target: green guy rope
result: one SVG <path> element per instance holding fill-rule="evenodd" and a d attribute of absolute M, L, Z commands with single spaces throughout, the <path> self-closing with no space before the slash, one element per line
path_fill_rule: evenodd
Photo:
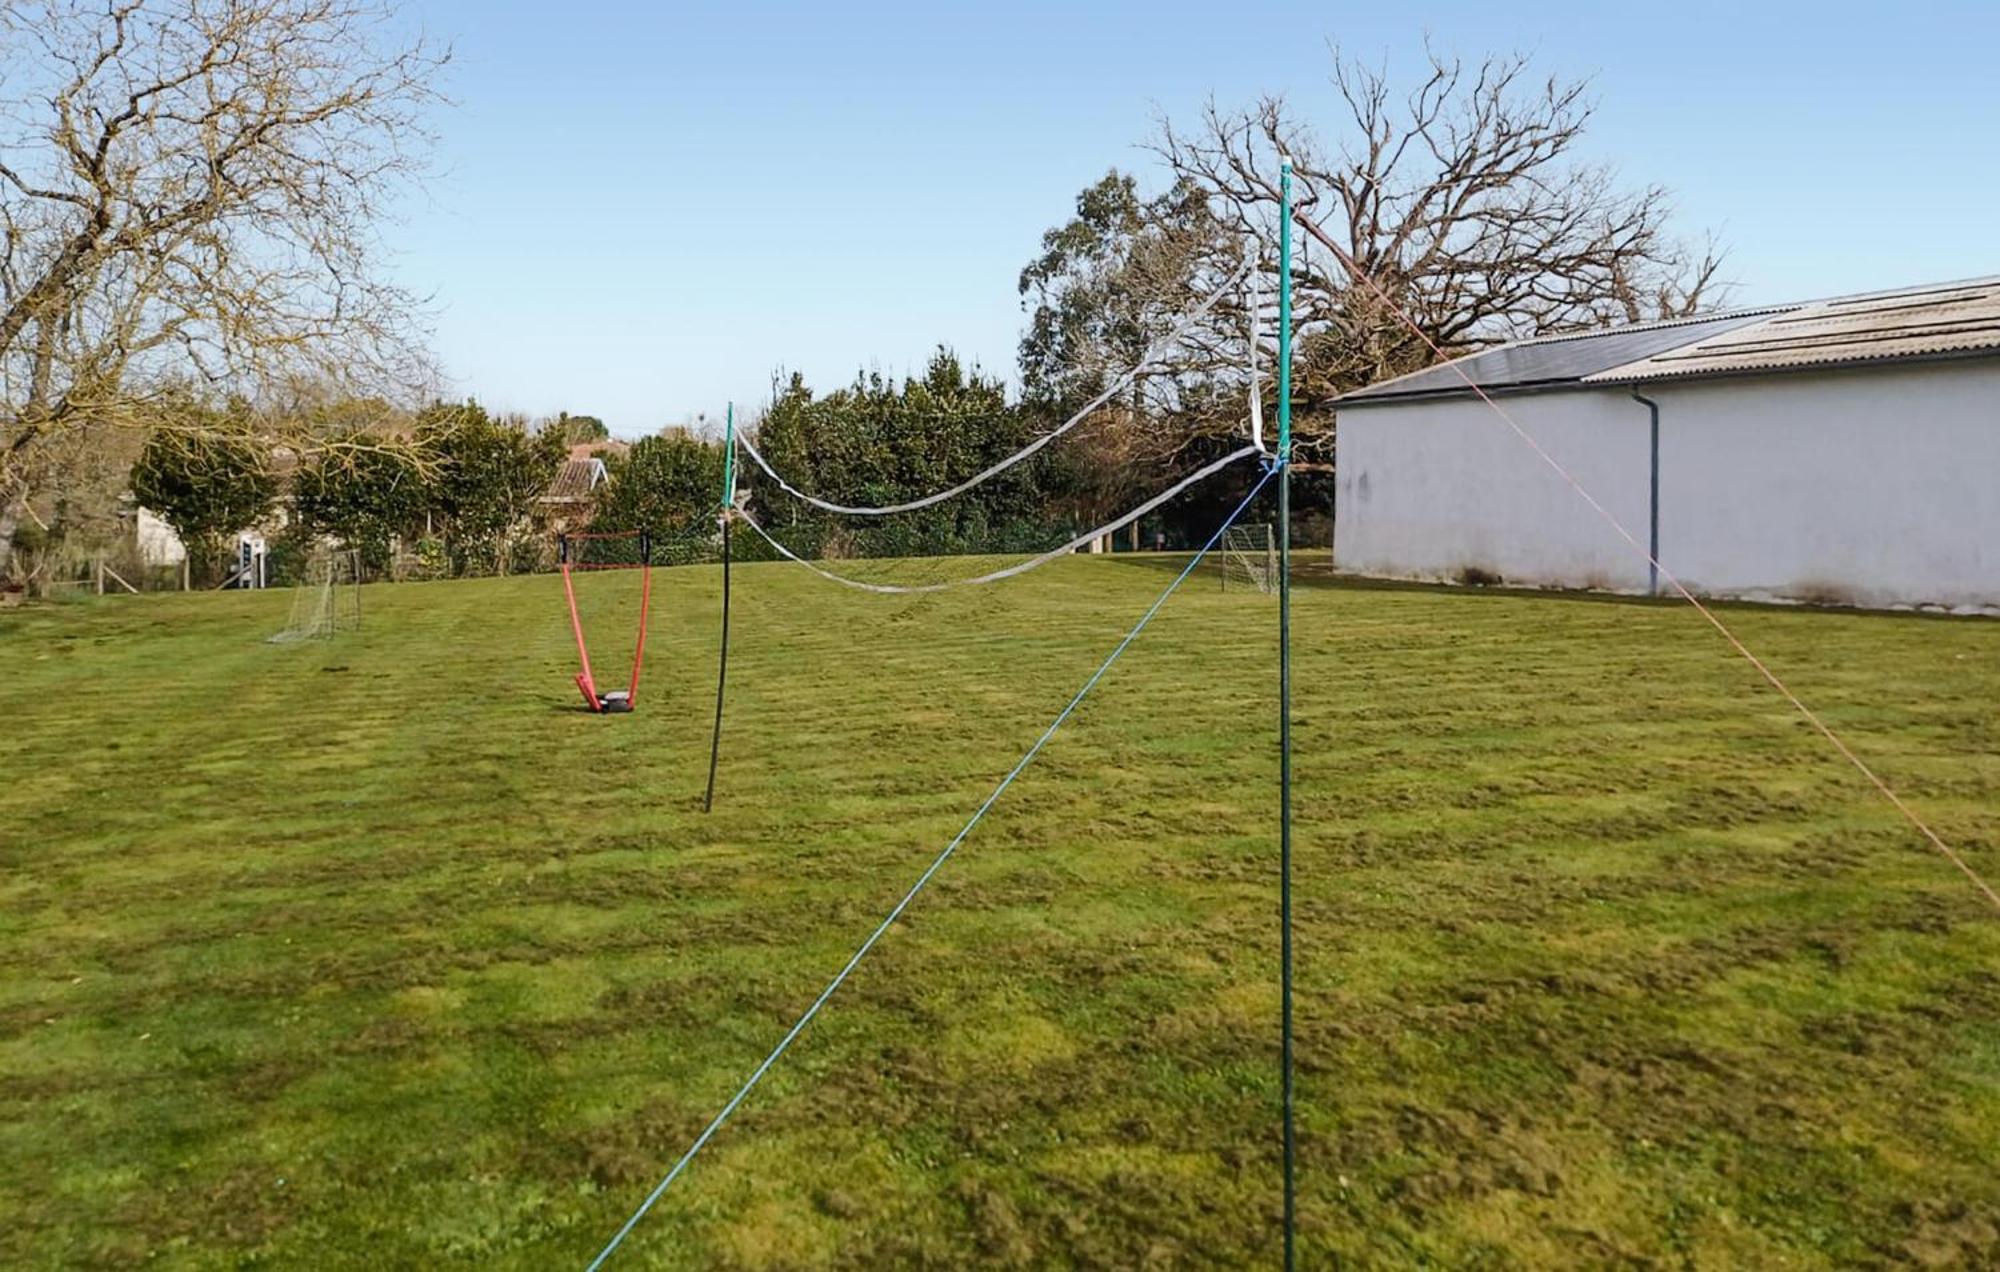
<path fill-rule="evenodd" d="M 597 1272 L 797 1039 L 878 942 L 968 838 L 979 823 L 1079 707 L 1263 489 L 1275 473 L 1268 470 L 1127 632 L 918 878 L 743 1083 L 589 1264 L 585 1272 Z"/>

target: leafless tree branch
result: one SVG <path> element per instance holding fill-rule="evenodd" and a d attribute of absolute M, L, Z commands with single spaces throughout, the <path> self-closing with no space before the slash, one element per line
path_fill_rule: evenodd
<path fill-rule="evenodd" d="M 426 121 L 448 53 L 422 40 L 398 41 L 388 9 L 369 0 L 0 0 L 0 564 L 38 455 L 84 439 L 92 425 L 174 427 L 175 413 L 159 411 L 166 394 L 195 389 L 256 404 L 282 399 L 287 387 L 310 382 L 358 399 L 392 401 L 432 385 L 416 299 L 381 274 L 376 233 L 398 191 L 422 176 L 431 140 Z M 272 416 L 269 428 L 282 432 L 301 417 Z"/>
<path fill-rule="evenodd" d="M 1348 113 L 1331 149 L 1276 96 L 1232 112 L 1210 103 L 1192 128 L 1161 120 L 1152 146 L 1181 183 L 1204 193 L 1226 233 L 1269 245 L 1277 238 L 1280 156 L 1293 160 L 1295 205 L 1436 344 L 1453 354 L 1516 338 L 1698 312 L 1727 291 L 1718 244 L 1691 249 L 1670 235 L 1668 195 L 1658 186 L 1626 187 L 1610 169 L 1576 157 L 1594 108 L 1585 82 L 1536 77 L 1523 56 L 1489 57 L 1475 67 L 1431 48 L 1412 88 L 1398 94 L 1386 69 L 1345 58 L 1336 46 L 1332 79 Z M 1422 367 L 1435 357 L 1429 348 L 1335 257 L 1304 241 L 1295 259 L 1296 418 L 1304 435 L 1331 425 L 1323 404 L 1340 391 Z M 1246 313 L 1240 304 L 1217 305 L 1214 338 L 1188 369 L 1203 376 L 1240 376 L 1249 359 Z M 1276 323 L 1266 313 L 1264 365 L 1275 355 Z"/>

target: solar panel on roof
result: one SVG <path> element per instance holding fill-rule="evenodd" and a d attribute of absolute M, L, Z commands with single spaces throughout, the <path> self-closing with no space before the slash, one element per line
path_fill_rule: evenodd
<path fill-rule="evenodd" d="M 1336 400 L 1339 406 L 1421 396 L 1468 391 L 1467 378 L 1483 389 L 1496 390 L 1571 383 L 1604 370 L 1654 356 L 1760 320 L 1769 310 L 1713 318 L 1531 341 L 1490 350 L 1346 394 Z"/>

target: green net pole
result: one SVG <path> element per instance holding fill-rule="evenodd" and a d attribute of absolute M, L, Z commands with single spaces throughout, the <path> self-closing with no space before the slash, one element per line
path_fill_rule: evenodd
<path fill-rule="evenodd" d="M 705 813 L 712 810 L 719 755 L 720 732 L 722 727 L 729 641 L 731 577 L 731 537 L 734 503 L 734 484 L 733 469 L 734 445 L 733 402 L 726 407 L 724 464 L 721 507 L 722 565 L 721 627 L 716 698 L 711 750 L 703 807 Z"/>
<path fill-rule="evenodd" d="M 1296 1151 L 1294 1069 L 1292 873 L 1292 785 L 1290 621 L 1290 505 L 1292 322 L 1292 165 L 1289 157 L 1281 157 L 1280 189 L 1279 298 L 1279 347 L 1277 377 L 1278 442 L 1279 634 L 1280 779 L 1281 1061 L 1282 1070 L 1284 1267 L 1290 1272 L 1296 1267 Z"/>
<path fill-rule="evenodd" d="M 733 474 L 734 460 L 734 451 L 733 402 L 726 405 L 725 430 L 725 457 L 723 475 L 723 508 L 726 512 L 732 507 L 735 487 Z"/>

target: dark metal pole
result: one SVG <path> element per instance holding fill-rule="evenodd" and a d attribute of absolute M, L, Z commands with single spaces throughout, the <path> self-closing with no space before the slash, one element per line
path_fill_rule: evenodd
<path fill-rule="evenodd" d="M 1660 504 L 1660 421 L 1658 404 L 1635 389 L 1631 394 L 1634 400 L 1648 408 L 1650 416 L 1649 519 L 1649 595 L 1658 595 L 1658 580 L 1660 547 L 1659 526 Z"/>
<path fill-rule="evenodd" d="M 1291 887 L 1292 865 L 1292 782 L 1290 618 L 1290 465 L 1281 461 L 1278 502 L 1279 535 L 1281 800 L 1281 914 L 1282 1046 L 1284 1147 L 1285 1267 L 1290 1271 L 1296 1264 L 1296 1146 L 1293 1037 L 1293 928 Z"/>
<path fill-rule="evenodd" d="M 724 458 L 720 516 L 722 533 L 722 581 L 721 632 L 715 712 L 709 767 L 703 805 L 704 813 L 711 812 L 719 757 L 720 732 L 722 727 L 729 641 L 731 570 L 731 530 L 736 508 L 734 472 L 734 410 L 732 401 L 726 408 Z"/>
<path fill-rule="evenodd" d="M 1281 818 L 1280 855 L 1281 965 L 1281 1048 L 1283 1143 L 1284 1268 L 1289 1272 L 1296 1268 L 1296 1154 L 1293 993 L 1291 712 L 1290 611 L 1290 516 L 1292 291 L 1291 264 L 1291 160 L 1286 156 L 1281 162 L 1280 231 L 1279 362 L 1277 366 L 1279 433 L 1276 461 L 1279 466 L 1279 534 Z"/>
<path fill-rule="evenodd" d="M 722 567 L 721 641 L 719 659 L 716 701 L 710 761 L 703 807 L 705 813 L 712 810 L 713 799 L 719 755 L 720 734 L 722 725 L 729 642 L 731 558 L 731 518 L 725 514 L 722 527 Z"/>

